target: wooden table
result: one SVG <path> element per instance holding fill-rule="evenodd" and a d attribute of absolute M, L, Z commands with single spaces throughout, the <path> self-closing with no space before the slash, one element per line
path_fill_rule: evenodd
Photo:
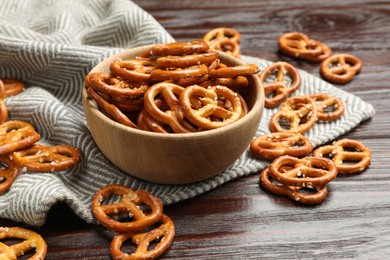
<path fill-rule="evenodd" d="M 228 183 L 208 193 L 184 202 L 165 207 L 165 212 L 175 221 L 176 235 L 172 247 L 160 258 L 164 259 L 181 258 L 206 259 L 245 259 L 254 258 L 301 259 L 312 258 L 333 259 L 346 258 L 373 259 L 386 258 L 390 253 L 390 104 L 390 1 L 337 0 L 319 1 L 295 1 L 287 0 L 265 1 L 242 1 L 232 0 L 208 1 L 167 0 L 161 1 L 135 0 L 137 4 L 153 15 L 177 41 L 187 41 L 200 38 L 208 31 L 217 27 L 233 27 L 241 33 L 241 53 L 274 61 L 285 60 L 319 78 L 319 65 L 285 57 L 278 51 L 277 38 L 281 33 L 289 31 L 300 31 L 328 44 L 334 52 L 344 52 L 354 54 L 364 61 L 363 71 L 350 83 L 339 87 L 358 96 L 375 107 L 376 113 L 373 118 L 359 125 L 344 137 L 360 140 L 370 148 L 373 154 L 372 164 L 364 173 L 346 177 L 338 178 L 329 185 L 329 195 L 322 204 L 312 207 L 298 205 L 286 198 L 270 195 L 259 187 L 257 174 Z M 46 240 L 49 248 L 47 259 L 109 259 L 109 246 L 111 235 L 103 227 L 87 224 L 76 216 L 64 203 L 53 207 L 49 214 L 46 224 L 40 228 L 28 227 L 41 233 Z M 8 220 L 0 220 L 0 226 L 22 225 Z"/>

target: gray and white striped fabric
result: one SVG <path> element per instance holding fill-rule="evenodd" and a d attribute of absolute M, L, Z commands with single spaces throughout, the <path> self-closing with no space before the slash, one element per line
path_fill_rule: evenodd
<path fill-rule="evenodd" d="M 137 46 L 175 41 L 150 15 L 129 0 L 98 0 L 90 1 L 68 0 L 0 0 L 0 78 L 17 78 L 27 82 L 27 88 L 23 93 L 5 100 L 10 113 L 10 120 L 23 120 L 32 124 L 41 135 L 40 143 L 53 144 L 68 144 L 79 148 L 83 153 L 83 160 L 81 164 L 67 171 L 54 173 L 37 173 L 23 172 L 16 180 L 10 190 L 0 196 L 0 217 L 38 226 L 44 224 L 48 212 L 51 206 L 59 202 L 65 202 L 81 218 L 90 223 L 94 223 L 90 208 L 92 195 L 96 190 L 105 185 L 115 183 L 127 185 L 134 189 L 146 189 L 158 197 L 166 205 L 192 198 L 240 177 L 258 173 L 268 163 L 254 159 L 247 150 L 228 170 L 210 179 L 197 183 L 186 185 L 159 185 L 138 180 L 123 172 L 110 163 L 100 152 L 88 130 L 83 113 L 81 98 L 81 91 L 85 75 L 97 64 L 104 59 L 123 50 Z M 323 92 L 340 97 L 346 103 L 347 111 L 340 120 L 330 123 L 318 123 L 307 135 L 316 146 L 337 138 L 374 114 L 374 108 L 357 97 L 343 91 L 301 70 L 303 81 L 302 85 L 296 95 Z M 267 133 L 270 116 L 277 110 L 266 110 L 257 134 Z M 262 69 L 271 62 L 257 58 L 243 56 L 245 62 L 258 64 Z"/>

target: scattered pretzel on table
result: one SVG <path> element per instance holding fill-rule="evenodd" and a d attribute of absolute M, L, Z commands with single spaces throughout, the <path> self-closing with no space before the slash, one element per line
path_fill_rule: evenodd
<path fill-rule="evenodd" d="M 332 54 L 331 49 L 327 45 L 322 42 L 314 40 L 309 38 L 306 34 L 298 32 L 290 32 L 282 34 L 278 39 L 279 47 L 284 54 L 293 58 L 299 58 L 307 60 L 313 62 L 320 62 L 327 58 Z"/>
<path fill-rule="evenodd" d="M 313 156 L 321 158 L 322 157 L 331 157 L 337 168 L 340 174 L 349 174 L 358 173 L 364 171 L 370 164 L 372 155 L 370 150 L 365 145 L 358 141 L 346 138 L 335 141 L 333 144 L 319 147 L 313 151 Z"/>
<path fill-rule="evenodd" d="M 309 156 L 300 159 L 292 156 L 285 155 L 275 159 L 269 166 L 271 176 L 278 181 L 284 184 L 301 187 L 316 188 L 322 187 L 331 181 L 336 178 L 338 172 L 335 164 L 330 160 L 326 158 L 322 158 Z M 285 167 L 291 167 L 291 169 L 287 171 L 281 170 Z"/>
<path fill-rule="evenodd" d="M 265 96 L 265 107 L 269 108 L 273 108 L 278 106 L 300 87 L 301 83 L 301 78 L 299 73 L 294 66 L 286 62 L 281 61 L 273 63 L 260 72 L 259 76 L 260 84 L 264 88 Z M 272 82 L 268 82 L 267 80 L 272 74 L 276 74 L 276 79 Z M 291 80 L 290 84 L 286 79 L 286 73 L 290 74 Z"/>
<path fill-rule="evenodd" d="M 35 144 L 31 146 L 31 147 L 13 152 L 10 156 L 11 160 L 19 167 L 31 172 L 50 172 L 61 171 L 66 170 L 74 166 L 80 162 L 82 158 L 81 153 L 78 149 L 72 146 L 66 145 L 58 145 L 52 146 L 40 144 Z"/>
<path fill-rule="evenodd" d="M 240 42 L 240 37 L 241 39 L 240 33 L 236 30 L 232 28 L 224 27 L 219 27 L 221 28 L 216 28 L 211 30 L 204 35 L 203 40 L 207 43 L 209 43 L 213 41 L 216 41 L 225 39 L 229 39 L 236 42 Z"/>
<path fill-rule="evenodd" d="M 146 191 L 141 190 L 135 191 L 125 186 L 113 184 L 103 187 L 97 191 L 96 191 L 92 199 L 92 212 L 95 218 L 106 228 L 119 232 L 137 232 L 156 223 L 162 217 L 163 204 L 155 197 Z M 131 221 L 126 221 L 122 222 L 111 217 L 113 215 L 119 215 L 124 212 L 132 215 Z M 109 204 L 103 204 L 105 199 L 112 194 L 120 197 L 120 201 Z M 142 205 L 146 205 L 150 208 L 151 212 L 145 212 L 139 207 Z"/>
<path fill-rule="evenodd" d="M 234 41 L 230 39 L 221 39 L 223 40 L 214 41 L 210 43 L 209 42 L 210 47 L 216 50 L 218 50 L 228 54 L 234 57 L 239 58 L 240 56 L 240 47 L 239 42 Z"/>
<path fill-rule="evenodd" d="M 23 91 L 25 87 L 25 83 L 17 79 L 11 78 L 4 78 L 0 80 L 0 161 L 3 167 L 0 170 L 0 176 L 1 180 L 0 187 L 0 194 L 6 192 L 11 186 L 20 173 L 20 169 L 39 172 L 48 171 L 65 170 L 79 162 L 81 159 L 81 152 L 76 148 L 69 146 L 56 146 L 54 151 L 47 153 L 42 151 L 42 145 L 37 144 L 41 137 L 30 123 L 20 120 L 12 120 L 8 121 L 8 111 L 5 105 L 4 99 L 8 97 L 16 95 Z M 35 147 L 40 147 L 39 151 L 33 151 Z M 42 152 L 40 155 L 34 154 L 36 152 Z M 23 158 L 19 155 L 23 152 Z M 29 160 L 26 159 L 28 156 Z"/>
<path fill-rule="evenodd" d="M 313 40 L 314 44 L 314 45 L 318 45 L 322 47 L 322 51 L 319 55 L 311 57 L 310 56 L 305 58 L 306 60 L 310 62 L 319 63 L 328 58 L 332 55 L 332 51 L 329 46 L 324 43 L 319 41 Z"/>
<path fill-rule="evenodd" d="M 11 153 L 15 151 L 29 147 L 35 143 L 40 140 L 40 135 L 37 133 L 32 125 L 24 121 L 18 120 L 11 120 L 13 121 L 8 121 L 0 125 L 0 155 L 3 155 Z"/>
<path fill-rule="evenodd" d="M 327 94 L 320 93 L 316 94 L 312 94 L 308 96 L 317 102 L 317 107 L 318 111 L 317 116 L 318 120 L 325 121 L 333 121 L 338 119 L 343 115 L 345 110 L 345 106 L 341 99 L 338 98 L 334 96 Z"/>
<path fill-rule="evenodd" d="M 300 192 L 303 187 L 295 186 L 291 186 L 277 182 L 270 176 L 269 172 L 269 168 L 265 168 L 265 169 L 261 171 L 259 179 L 259 184 L 267 190 L 272 193 L 278 195 L 282 195 L 287 196 L 293 200 L 300 203 L 307 204 L 318 204 L 322 202 L 325 198 L 327 194 L 327 186 L 323 186 L 318 189 L 311 188 L 312 192 L 308 193 Z M 282 172 L 287 172 L 287 170 Z"/>
<path fill-rule="evenodd" d="M 268 160 L 272 160 L 276 158 L 284 155 L 288 155 L 296 157 L 300 157 L 308 155 L 313 149 L 313 146 L 308 138 L 303 135 L 299 133 L 287 132 L 276 132 L 259 136 L 255 138 L 251 141 L 250 148 L 251 152 L 258 158 Z"/>
<path fill-rule="evenodd" d="M 28 251 L 35 250 L 35 252 L 30 259 L 43 259 L 46 257 L 47 249 L 47 245 L 44 239 L 37 233 L 33 231 L 24 228 L 14 227 L 0 227 L 0 239 L 12 239 L 14 238 L 23 240 L 21 242 L 10 245 L 5 244 L 0 242 L 0 254 L 5 257 L 1 259 L 16 259 L 21 256 L 25 255 Z"/>
<path fill-rule="evenodd" d="M 317 120 L 317 106 L 314 100 L 307 96 L 295 96 L 289 98 L 282 104 L 277 112 L 273 114 L 270 120 L 269 127 L 272 132 L 293 132 L 304 133 L 310 130 L 313 126 Z M 283 124 L 283 119 L 287 122 L 287 127 L 285 128 Z"/>
<path fill-rule="evenodd" d="M 155 259 L 164 253 L 169 247 L 172 243 L 174 238 L 175 229 L 173 221 L 166 215 L 162 214 L 160 221 L 161 225 L 151 230 L 144 233 L 122 233 L 115 236 L 114 237 L 110 245 L 110 253 L 113 259 Z M 137 245 L 134 253 L 124 253 L 121 249 L 122 244 L 128 239 L 131 239 L 133 243 Z M 155 241 L 158 242 L 156 246 L 149 250 L 150 244 Z"/>
<path fill-rule="evenodd" d="M 163 213 L 163 206 L 160 200 L 145 190 L 133 190 L 123 185 L 117 184 L 111 184 L 103 187 L 96 191 L 92 199 L 92 212 L 95 218 L 105 227 L 113 231 L 119 232 L 112 240 L 110 246 L 110 254 L 113 259 L 155 259 L 164 253 L 172 243 L 174 238 L 175 232 L 174 222 L 168 216 Z M 133 253 L 124 253 L 121 248 L 123 243 L 130 239 L 137 246 Z M 115 199 L 114 195 L 120 197 L 119 201 L 108 204 L 103 204 L 107 198 Z M 124 221 L 122 223 L 120 218 L 124 214 L 131 218 L 131 221 Z M 112 217 L 119 217 L 115 219 Z"/>
<path fill-rule="evenodd" d="M 341 84 L 345 84 L 351 81 L 357 73 L 359 73 L 363 65 L 361 60 L 355 56 L 348 54 L 335 54 L 326 59 L 321 63 L 320 68 L 320 72 L 322 77 L 328 81 L 334 83 Z"/>
<path fill-rule="evenodd" d="M 216 28 L 208 32 L 203 36 L 203 40 L 213 49 L 221 51 L 238 58 L 240 57 L 240 47 L 239 43 L 241 37 L 239 32 L 232 28 L 228 28 L 222 27 L 220 28 Z"/>

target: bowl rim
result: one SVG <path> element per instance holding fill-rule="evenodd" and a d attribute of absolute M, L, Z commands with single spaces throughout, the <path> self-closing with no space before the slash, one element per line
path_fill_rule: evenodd
<path fill-rule="evenodd" d="M 124 131 L 133 133 L 138 135 L 167 139 L 177 139 L 201 137 L 205 137 L 211 134 L 217 134 L 221 132 L 226 132 L 230 129 L 238 128 L 242 125 L 245 125 L 245 122 L 251 120 L 255 117 L 260 116 L 255 112 L 264 110 L 264 104 L 265 96 L 264 91 L 260 84 L 259 78 L 255 75 L 251 75 L 258 86 L 257 92 L 258 94 L 253 106 L 245 116 L 232 123 L 219 128 L 196 132 L 186 133 L 170 133 L 170 134 L 147 131 L 126 126 L 110 118 L 100 111 L 96 103 L 88 97 L 84 81 L 82 92 L 82 99 L 86 101 L 83 105 L 85 110 L 87 105 L 92 113 L 107 123 Z M 101 61 L 92 68 L 88 73 L 92 72 L 104 62 L 108 62 L 116 60 L 125 56 L 132 57 L 125 53 L 132 52 L 137 52 L 139 53 L 157 44 L 152 44 L 128 49 L 107 58 Z M 220 55 L 233 60 L 239 64 L 245 64 L 244 62 L 220 51 L 217 51 Z"/>

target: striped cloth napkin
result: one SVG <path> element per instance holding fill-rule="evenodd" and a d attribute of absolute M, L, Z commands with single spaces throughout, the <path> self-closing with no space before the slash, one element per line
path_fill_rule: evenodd
<path fill-rule="evenodd" d="M 126 185 L 134 189 L 146 189 L 159 198 L 166 205 L 192 198 L 240 177 L 257 173 L 268 164 L 253 158 L 247 150 L 227 171 L 209 179 L 198 183 L 183 185 L 159 185 L 136 179 L 120 170 L 107 160 L 97 147 L 86 125 L 81 99 L 81 92 L 85 76 L 93 67 L 105 58 L 129 48 L 145 45 L 175 41 L 151 15 L 129 0 L 96 0 L 92 1 L 60 0 L 43 1 L 39 0 L 0 0 L 0 78 L 17 78 L 27 83 L 26 91 L 16 96 L 7 98 L 5 102 L 10 114 L 9 120 L 22 120 L 31 123 L 41 136 L 40 143 L 53 145 L 66 144 L 79 148 L 83 154 L 83 162 L 67 171 L 51 173 L 37 173 L 23 172 L 15 181 L 10 189 L 0 196 L 0 217 L 37 226 L 44 225 L 49 210 L 55 203 L 64 202 L 81 218 L 90 224 L 95 222 L 91 212 L 91 198 L 95 191 L 105 185 L 114 183 Z M 334 140 L 374 114 L 374 108 L 357 97 L 341 90 L 301 70 L 302 85 L 296 95 L 315 93 L 329 93 L 341 98 L 345 103 L 347 108 L 344 116 L 335 122 L 318 124 L 306 134 L 316 146 Z M 268 122 L 275 109 L 266 109 L 257 136 L 268 132 Z M 242 61 L 249 63 L 257 63 L 262 69 L 271 62 L 259 58 L 243 56 Z"/>

